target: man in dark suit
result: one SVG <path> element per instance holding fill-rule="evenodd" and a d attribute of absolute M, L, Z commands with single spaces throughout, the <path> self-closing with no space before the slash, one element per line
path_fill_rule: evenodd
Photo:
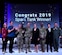
<path fill-rule="evenodd" d="M 46 38 L 47 50 L 48 53 L 48 44 L 50 46 L 50 50 L 52 53 L 52 49 L 53 39 L 53 34 L 52 29 L 50 23 L 48 23 L 47 34 Z"/>

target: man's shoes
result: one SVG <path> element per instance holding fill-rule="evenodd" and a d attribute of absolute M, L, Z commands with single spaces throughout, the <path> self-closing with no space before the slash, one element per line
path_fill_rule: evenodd
<path fill-rule="evenodd" d="M 8 52 L 13 53 L 15 51 L 10 51 Z"/>
<path fill-rule="evenodd" d="M 30 49 L 29 52 L 31 52 Z"/>
<path fill-rule="evenodd" d="M 5 53 L 7 53 L 6 50 Z"/>
<path fill-rule="evenodd" d="M 5 54 L 4 50 L 2 53 Z"/>
<path fill-rule="evenodd" d="M 46 51 L 41 51 L 44 52 Z"/>
<path fill-rule="evenodd" d="M 47 52 L 48 52 L 48 51 L 47 50 Z"/>
<path fill-rule="evenodd" d="M 59 50 L 55 51 L 58 52 L 58 51 Z"/>
<path fill-rule="evenodd" d="M 6 52 L 6 51 L 2 51 L 3 54 L 8 52 Z"/>
<path fill-rule="evenodd" d="M 51 50 L 51 52 L 52 52 L 52 51 Z"/>
<path fill-rule="evenodd" d="M 26 52 L 27 54 L 27 51 Z"/>
<path fill-rule="evenodd" d="M 51 50 L 50 50 L 51 52 L 53 51 Z"/>
<path fill-rule="evenodd" d="M 58 52 L 58 50 L 54 50 L 54 52 Z"/>

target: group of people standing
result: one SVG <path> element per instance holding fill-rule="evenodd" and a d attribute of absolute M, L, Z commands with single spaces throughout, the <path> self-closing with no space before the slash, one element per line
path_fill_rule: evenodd
<path fill-rule="evenodd" d="M 12 53 L 13 52 L 12 47 L 13 49 L 13 42 L 15 35 L 15 31 L 16 31 L 13 25 L 13 23 L 14 22 L 10 21 L 10 25 L 7 29 L 7 24 L 5 23 L 3 24 L 2 33 L 2 43 L 3 41 L 2 46 L 2 52 L 5 53 L 6 51 L 7 43 L 8 39 L 10 41 L 9 48 L 9 52 Z"/>
<path fill-rule="evenodd" d="M 2 33 L 2 42 L 3 40 L 2 48 L 2 52 L 6 52 L 7 43 L 8 39 L 10 41 L 9 48 L 9 52 L 12 53 L 13 52 L 12 48 L 13 50 L 13 43 L 15 36 L 17 39 L 17 43 L 19 54 L 21 50 L 22 52 L 23 50 L 23 46 L 24 42 L 25 42 L 25 46 L 26 54 L 28 51 L 31 52 L 30 47 L 31 42 L 34 44 L 35 52 L 38 52 L 38 46 L 39 42 L 41 47 L 40 50 L 40 51 L 45 52 L 46 47 L 45 46 L 46 43 L 47 47 L 47 53 L 49 49 L 48 50 L 48 46 L 50 46 L 51 53 L 52 51 L 52 47 L 55 49 L 53 50 L 58 52 L 59 44 L 59 38 L 61 38 L 62 34 L 62 29 L 58 27 L 58 25 L 55 21 L 54 26 L 55 27 L 51 28 L 51 24 L 49 23 L 47 24 L 48 28 L 46 29 L 42 21 L 40 25 L 41 27 L 42 28 L 38 28 L 35 22 L 34 24 L 34 28 L 32 29 L 30 28 L 30 24 L 32 24 L 28 22 L 25 28 L 26 29 L 23 29 L 23 25 L 21 24 L 20 23 L 16 29 L 13 25 L 13 23 L 14 22 L 10 21 L 10 25 L 7 29 L 7 24 L 5 23 L 3 24 Z M 17 33 L 17 38 L 16 36 Z M 25 38 L 25 41 L 24 40 Z"/>

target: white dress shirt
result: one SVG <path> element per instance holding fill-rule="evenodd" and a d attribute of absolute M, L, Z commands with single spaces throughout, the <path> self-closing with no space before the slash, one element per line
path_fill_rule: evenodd
<path fill-rule="evenodd" d="M 48 31 L 51 32 L 51 28 L 48 28 Z"/>

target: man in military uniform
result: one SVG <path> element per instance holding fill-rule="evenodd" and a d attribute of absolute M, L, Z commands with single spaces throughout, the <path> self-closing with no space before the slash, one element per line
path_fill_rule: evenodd
<path fill-rule="evenodd" d="M 23 38 L 24 38 L 22 33 L 23 33 L 22 25 L 20 24 L 19 24 L 18 28 L 17 32 L 18 30 L 17 40 L 18 50 L 20 54 L 20 51 L 23 51 Z"/>
<path fill-rule="evenodd" d="M 46 36 L 47 33 L 45 27 L 44 28 L 43 23 L 41 23 L 40 34 L 40 39 L 41 51 L 44 52 L 45 52 L 45 48 Z"/>
<path fill-rule="evenodd" d="M 59 27 L 61 27 L 60 32 L 60 36 L 61 34 L 60 39 L 60 45 L 61 43 L 60 47 L 62 48 L 62 25 Z"/>
<path fill-rule="evenodd" d="M 53 29 L 53 39 L 54 47 L 54 51 L 58 52 L 59 42 L 60 30 L 57 23 L 55 22 Z"/>
<path fill-rule="evenodd" d="M 25 32 L 25 36 L 24 34 L 25 38 L 25 42 L 26 52 L 27 54 L 27 49 L 30 53 L 31 52 L 30 50 L 31 38 L 32 38 L 31 34 L 32 36 L 31 32 L 30 23 L 27 23 L 26 31 Z"/>

